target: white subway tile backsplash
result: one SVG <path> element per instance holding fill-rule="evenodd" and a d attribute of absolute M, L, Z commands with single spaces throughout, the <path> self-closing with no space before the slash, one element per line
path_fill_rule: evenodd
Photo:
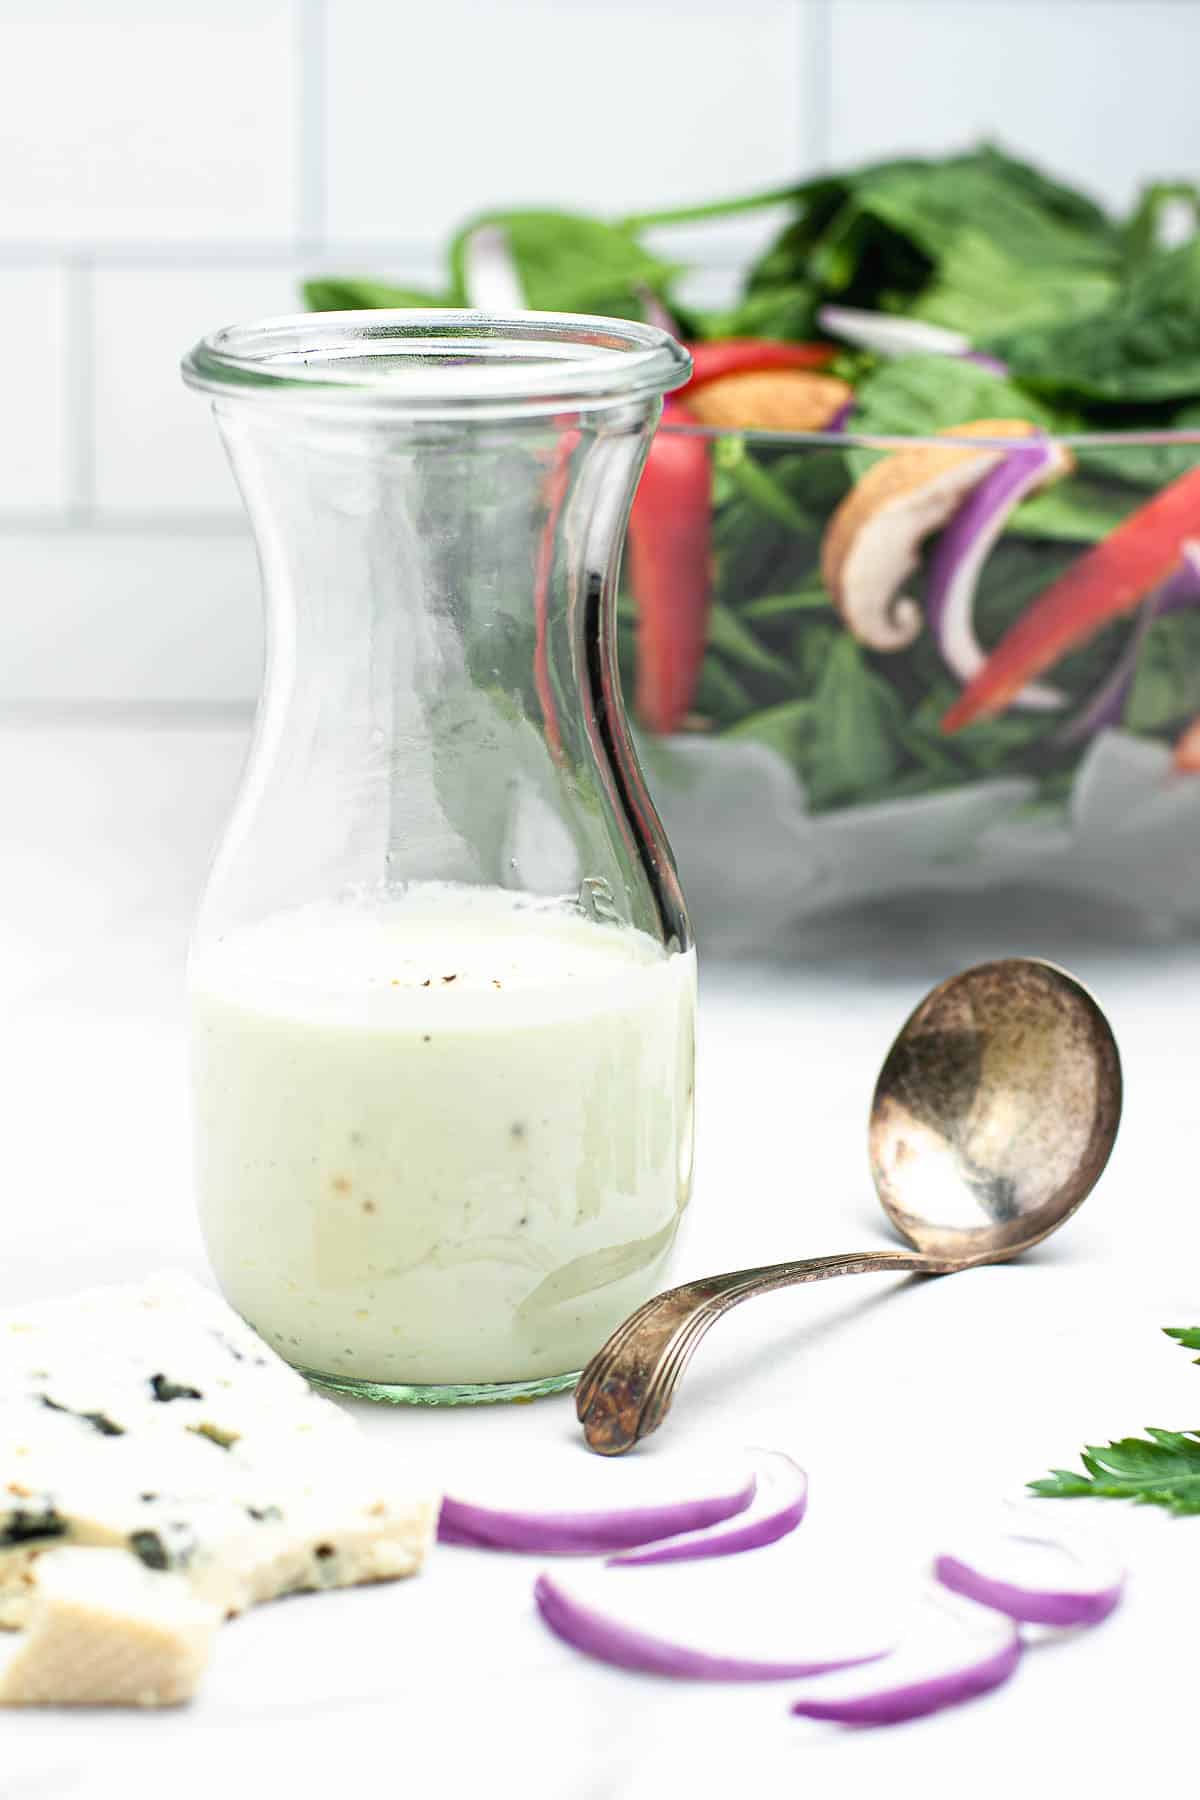
<path fill-rule="evenodd" d="M 0 700 L 75 702 L 134 699 L 170 702 L 245 700 L 257 694 L 262 658 L 262 632 L 256 560 L 248 532 L 218 534 L 96 532 L 83 530 L 40 533 L 0 532 L 0 590 L 6 597 L 0 665 Z"/>
<path fill-rule="evenodd" d="M 0 699 L 208 701 L 247 700 L 257 688 L 261 640 L 254 559 L 235 488 L 204 402 L 180 384 L 178 358 L 200 333 L 229 321 L 296 309 L 303 274 L 369 274 L 424 285 L 437 278 L 448 232 L 476 207 L 542 204 L 620 213 L 781 185 L 816 168 L 909 149 L 941 150 L 987 133 L 1122 203 L 1149 174 L 1193 176 L 1200 165 L 1200 110 L 1193 99 L 1200 58 L 1200 0 L 698 0 L 504 0 L 170 0 L 0 0 L 0 266 L 0 324 L 7 350 L 5 452 L 0 458 L 0 582 L 9 598 L 0 623 Z M 779 227 L 778 211 L 656 232 L 657 248 L 699 268 L 687 291 L 700 304 L 729 299 L 738 269 Z M 94 505 L 97 529 L 64 530 L 62 521 L 87 520 Z"/>
<path fill-rule="evenodd" d="M 0 61 L 0 240 L 154 238 L 176 242 L 196 237 L 231 239 L 290 234 L 296 212 L 295 31 L 290 0 L 205 0 L 203 5 L 162 4 L 159 0 L 6 0 Z"/>
<path fill-rule="evenodd" d="M 61 510 L 69 503 L 68 384 L 72 365 L 67 343 L 67 272 L 56 267 L 0 268 L 0 339 L 4 346 L 4 448 L 0 455 L 0 508 L 17 511 Z"/>
<path fill-rule="evenodd" d="M 268 266 L 189 269 L 100 269 L 94 275 L 94 405 L 95 499 L 98 509 L 145 514 L 161 508 L 174 514 L 240 510 L 240 501 L 205 400 L 182 385 L 179 360 L 201 335 L 226 324 L 302 309 L 298 290 L 303 266 L 282 263 Z"/>
<path fill-rule="evenodd" d="M 936 151 L 987 135 L 1061 173 L 1112 202 L 1127 203 L 1146 175 L 1194 177 L 1200 164 L 1200 107 L 1195 99 L 1200 56 L 1200 6 L 1172 0 L 936 0 L 836 0 L 832 17 L 831 162 L 836 165 L 901 151 Z"/>
<path fill-rule="evenodd" d="M 467 213 L 486 206 L 549 205 L 613 213 L 697 201 L 788 181 L 800 166 L 811 9 L 805 0 L 696 0 L 682 12 L 665 0 L 508 0 L 492 7 L 473 0 L 442 0 L 438 6 L 380 6 L 376 0 L 336 0 L 327 13 L 328 229 L 342 238 L 442 239 Z"/>

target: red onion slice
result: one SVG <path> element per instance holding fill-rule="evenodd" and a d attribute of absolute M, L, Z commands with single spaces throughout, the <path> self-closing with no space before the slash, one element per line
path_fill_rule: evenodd
<path fill-rule="evenodd" d="M 865 1672 L 847 1672 L 817 1680 L 791 1704 L 791 1710 L 802 1717 L 851 1725 L 890 1725 L 921 1717 L 982 1695 L 1011 1678 L 1021 1658 L 1021 1642 L 1015 1622 L 997 1613 L 967 1603 L 940 1598 L 926 1601 L 912 1631 L 900 1643 L 894 1653 Z"/>
<path fill-rule="evenodd" d="M 964 356 L 971 352 L 970 340 L 963 334 L 928 322 L 899 315 L 829 304 L 818 308 L 817 322 L 829 335 L 856 346 L 884 356 L 898 356 L 917 354 Z"/>
<path fill-rule="evenodd" d="M 1021 1622 L 1057 1627 L 1093 1625 L 1108 1617 L 1122 1599 L 1125 1576 L 1113 1555 L 1099 1540 L 1080 1536 L 1064 1541 L 1045 1532 L 1039 1524 L 1008 1528 L 980 1541 L 953 1547 L 936 1558 L 933 1573 L 946 1588 Z"/>
<path fill-rule="evenodd" d="M 817 321 L 831 336 L 883 356 L 902 356 L 912 354 L 942 355 L 969 361 L 999 376 L 1008 375 L 1008 365 L 994 355 L 974 349 L 965 334 L 925 321 L 887 313 L 827 304 L 818 310 Z"/>
<path fill-rule="evenodd" d="M 805 1471 L 783 1452 L 762 1451 L 755 1458 L 756 1489 L 753 1499 L 742 1511 L 714 1525 L 619 1553 L 609 1559 L 610 1565 L 633 1566 L 692 1560 L 729 1555 L 767 1546 L 791 1533 L 802 1521 L 807 1507 L 808 1483 Z"/>
<path fill-rule="evenodd" d="M 469 234 L 463 246 L 464 284 L 469 306 L 488 312 L 522 311 L 526 304 L 521 278 L 512 251 L 508 233 L 499 225 L 483 224 Z"/>
<path fill-rule="evenodd" d="M 677 1462 L 647 1458 L 639 1470 L 636 1459 L 604 1469 L 604 1483 L 597 1483 L 595 1459 L 571 1456 L 543 1466 L 524 1466 L 521 1471 L 522 1488 L 534 1495 L 581 1484 L 592 1493 L 602 1484 L 613 1497 L 605 1509 L 542 1505 L 526 1507 L 487 1505 L 447 1494 L 443 1500 L 438 1532 L 440 1542 L 472 1547 L 540 1554 L 604 1554 L 708 1528 L 745 1510 L 755 1497 L 755 1474 L 743 1464 L 719 1477 L 710 1469 L 687 1469 L 682 1476 Z M 668 1481 L 670 1498 L 660 1497 Z M 618 1489 L 626 1504 L 617 1504 Z"/>
<path fill-rule="evenodd" d="M 843 1591 L 828 1591 L 824 1606 L 789 1545 L 756 1557 L 630 1569 L 591 1565 L 541 1573 L 535 1586 L 535 1600 L 544 1622 L 556 1635 L 592 1658 L 628 1669 L 680 1678 L 730 1682 L 778 1680 L 839 1669 L 885 1655 L 890 1643 L 876 1605 L 874 1625 L 855 1617 Z"/>
<path fill-rule="evenodd" d="M 941 533 L 931 557 L 926 602 L 926 619 L 942 656 L 953 675 L 965 686 L 982 667 L 987 657 L 975 634 L 973 619 L 974 596 L 982 568 L 1017 505 L 1069 465 L 1066 451 L 1047 440 L 1034 439 L 1008 452 L 971 491 Z M 1039 683 L 1029 683 L 1016 698 L 1013 705 L 1039 710 L 1058 710 L 1065 702 L 1059 690 Z"/>

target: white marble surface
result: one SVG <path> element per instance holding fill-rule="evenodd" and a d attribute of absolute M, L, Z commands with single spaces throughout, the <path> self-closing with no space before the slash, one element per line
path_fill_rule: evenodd
<path fill-rule="evenodd" d="M 721 1453 L 758 1441 L 790 1449 L 811 1471 L 811 1541 L 858 1586 L 871 1562 L 917 1563 L 936 1546 L 943 1521 L 968 1517 L 1091 1442 L 1158 1424 L 1182 1429 L 1200 1415 L 1200 1374 L 1158 1327 L 1200 1321 L 1200 1248 L 1193 1141 L 1200 950 L 1121 944 L 1062 918 L 939 914 L 910 902 L 891 928 L 850 926 L 804 961 L 707 966 L 703 978 L 698 1185 L 678 1274 L 885 1241 L 864 1165 L 863 1118 L 876 1065 L 897 1025 L 931 981 L 977 957 L 1027 949 L 1066 961 L 1097 988 L 1121 1039 L 1129 1085 L 1125 1126 L 1109 1173 L 1082 1215 L 1022 1264 L 925 1284 L 877 1277 L 764 1299 L 723 1323 L 700 1354 L 669 1427 L 644 1454 Z M 1049 1793 L 1060 1780 L 1102 1797 L 1191 1766 L 1200 1523 L 1114 1504 L 1048 1506 L 1061 1528 L 1084 1516 L 1118 1543 L 1132 1571 L 1126 1605 L 1094 1635 L 1037 1649 L 1009 1687 L 964 1709 L 889 1732 L 851 1733 L 790 1718 L 787 1683 L 724 1690 L 636 1677 L 588 1663 L 542 1630 L 529 1600 L 537 1561 L 443 1550 L 417 1583 L 281 1604 L 227 1629 L 204 1697 L 185 1713 L 159 1716 L 23 1714 L 0 1719 L 0 1797 L 10 1800 L 204 1793 L 314 1795 L 351 1784 L 362 1793 L 519 1794 L 523 1800 L 642 1800 L 743 1791 L 864 1796 L 889 1785 L 934 1796 Z M 242 727 L 173 719 L 156 725 L 10 715 L 0 721 L 0 1039 L 5 1154 L 0 1302 L 175 1264 L 204 1272 L 190 1198 L 180 976 L 186 922 L 241 759 Z M 486 1494 L 489 1470 L 539 1445 L 578 1456 L 568 1400 L 442 1414 L 362 1409 L 368 1430 L 410 1444 L 414 1463 Z M 779 1603 L 803 1618 L 804 1592 L 781 1583 Z"/>

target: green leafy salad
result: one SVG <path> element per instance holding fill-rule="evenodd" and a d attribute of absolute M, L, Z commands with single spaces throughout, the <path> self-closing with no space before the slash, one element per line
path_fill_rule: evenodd
<path fill-rule="evenodd" d="M 532 308 L 668 320 L 695 354 L 694 379 L 669 402 L 634 509 L 618 613 L 623 676 L 643 728 L 665 737 L 755 743 L 787 764 L 807 816 L 943 792 L 999 777 L 1020 777 L 1025 814 L 1065 813 L 1080 766 L 1106 732 L 1153 742 L 1183 772 L 1200 762 L 1200 503 L 1200 190 L 1184 182 L 1155 183 L 1125 218 L 997 148 L 985 146 L 942 159 L 897 158 L 741 200 L 609 221 L 550 211 L 494 212 L 470 220 L 450 243 L 445 286 L 429 293 L 359 279 L 312 279 L 305 296 L 313 308 L 473 304 L 471 246 L 482 225 L 502 236 L 521 298 Z M 663 252 L 672 226 L 770 206 L 787 212 L 777 239 L 747 272 L 739 299 L 718 312 L 688 305 L 688 271 Z M 645 550 L 667 526 L 680 550 L 668 569 Z"/>

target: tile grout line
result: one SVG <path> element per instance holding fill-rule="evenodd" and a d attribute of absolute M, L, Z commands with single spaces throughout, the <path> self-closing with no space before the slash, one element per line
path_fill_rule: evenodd
<path fill-rule="evenodd" d="M 94 301 L 93 265 L 87 252 L 76 252 L 65 262 L 65 356 L 66 506 L 67 523 L 73 527 L 88 524 L 95 512 L 95 428 Z"/>
<path fill-rule="evenodd" d="M 159 239 L 86 240 L 20 239 L 0 243 L 0 268 L 60 266 L 83 259 L 95 270 L 136 268 L 171 272 L 214 266 L 247 268 L 279 266 L 296 260 L 296 236 L 284 238 L 214 240 L 201 238 L 165 243 Z M 337 251 L 425 267 L 439 255 L 441 247 L 436 239 L 384 240 L 353 238 L 321 241 Z"/>
<path fill-rule="evenodd" d="M 327 228 L 327 178 L 326 163 L 328 146 L 326 61 L 327 19 L 325 0 L 294 0 L 297 72 L 295 95 L 296 115 L 294 123 L 297 165 L 295 254 L 314 254 L 324 242 Z"/>
<path fill-rule="evenodd" d="M 802 124 L 800 152 L 805 173 L 827 169 L 831 155 L 831 104 L 833 65 L 833 0 L 808 0 L 809 39 L 811 48 L 804 86 L 807 116 Z"/>
<path fill-rule="evenodd" d="M 109 538 L 123 536 L 238 539 L 248 536 L 248 526 L 241 512 L 212 510 L 190 512 L 166 509 L 142 513 L 134 509 L 75 505 L 68 511 L 0 509 L 0 539 L 11 537 L 59 538 L 81 530 Z"/>

